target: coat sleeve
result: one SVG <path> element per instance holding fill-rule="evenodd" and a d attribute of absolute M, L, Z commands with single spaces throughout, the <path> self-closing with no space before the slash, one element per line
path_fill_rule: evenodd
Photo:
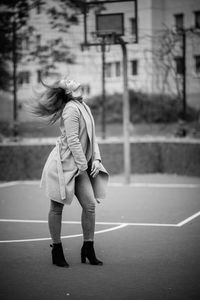
<path fill-rule="evenodd" d="M 96 140 L 96 136 L 94 136 L 94 155 L 93 156 L 94 160 L 99 160 L 101 163 L 101 157 L 98 144 Z"/>
<path fill-rule="evenodd" d="M 68 146 L 74 158 L 75 162 L 77 166 L 80 171 L 85 171 L 88 167 L 87 161 L 80 142 L 79 135 L 79 125 L 80 113 L 77 108 L 73 107 L 68 107 L 64 109 L 62 116 L 63 117 L 66 134 Z"/>

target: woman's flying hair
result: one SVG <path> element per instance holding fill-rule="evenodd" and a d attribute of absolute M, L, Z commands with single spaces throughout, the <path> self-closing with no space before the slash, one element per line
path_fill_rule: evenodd
<path fill-rule="evenodd" d="M 40 117 L 44 117 L 48 118 L 48 123 L 50 124 L 54 124 L 61 116 L 64 107 L 66 103 L 72 99 L 72 94 L 70 93 L 66 93 L 65 89 L 59 86 L 60 81 L 56 81 L 54 84 L 48 85 L 41 80 L 42 85 L 45 87 L 45 91 L 40 92 L 36 91 L 35 92 L 35 96 L 32 102 L 29 106 L 30 106 L 31 113 L 32 113 Z"/>

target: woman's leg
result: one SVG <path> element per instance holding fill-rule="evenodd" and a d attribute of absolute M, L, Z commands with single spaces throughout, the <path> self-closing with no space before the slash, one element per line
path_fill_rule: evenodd
<path fill-rule="evenodd" d="M 64 255 L 61 240 L 61 233 L 62 215 L 63 207 L 64 205 L 55 201 L 51 200 L 50 209 L 48 217 L 48 221 L 50 234 L 53 242 L 53 245 L 51 245 L 52 249 L 52 263 L 60 267 L 69 267 L 69 265 L 66 261 Z"/>
<path fill-rule="evenodd" d="M 61 243 L 61 229 L 62 215 L 63 207 L 64 205 L 55 201 L 51 200 L 49 213 L 48 218 L 48 222 L 50 234 L 53 242 L 55 244 Z"/>
<path fill-rule="evenodd" d="M 82 225 L 84 241 L 83 245 L 81 249 L 81 261 L 82 263 L 86 263 L 86 258 L 89 260 L 90 264 L 95 265 L 103 265 L 102 261 L 98 260 L 95 254 L 94 247 L 94 243 L 95 217 L 95 200 L 92 186 L 87 172 L 86 171 L 80 175 L 76 178 L 75 187 L 75 193 L 81 206 L 82 206 Z"/>
<path fill-rule="evenodd" d="M 75 187 L 75 194 L 82 208 L 82 217 L 81 217 L 83 233 L 84 241 L 92 241 L 94 240 L 95 220 L 95 200 L 93 191 L 91 183 L 88 175 L 86 171 L 80 175 L 76 178 Z"/>

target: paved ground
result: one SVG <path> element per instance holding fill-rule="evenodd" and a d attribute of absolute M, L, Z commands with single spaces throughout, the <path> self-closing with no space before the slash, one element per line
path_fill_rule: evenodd
<path fill-rule="evenodd" d="M 124 186 L 122 176 L 111 177 L 107 199 L 97 206 L 97 220 L 95 241 L 97 256 L 104 261 L 104 266 L 81 265 L 80 260 L 80 249 L 82 242 L 80 223 L 80 208 L 76 200 L 64 210 L 62 232 L 65 254 L 70 265 L 69 270 L 56 267 L 51 264 L 50 250 L 49 246 L 50 242 L 47 224 L 48 201 L 43 198 L 42 192 L 38 187 L 38 182 L 0 183 L 0 299 L 4 300 L 11 299 L 51 299 L 64 299 L 81 300 L 92 299 L 127 300 L 184 299 L 191 300 L 200 298 L 200 262 L 199 258 L 200 244 L 199 232 L 200 218 L 200 179 L 174 176 L 146 175 L 132 176 L 132 182 L 130 186 Z"/>

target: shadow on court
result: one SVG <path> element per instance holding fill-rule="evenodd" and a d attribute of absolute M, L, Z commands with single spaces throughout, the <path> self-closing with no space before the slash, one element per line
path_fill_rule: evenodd
<path fill-rule="evenodd" d="M 92 266 L 88 264 L 80 264 L 80 249 L 82 245 L 80 218 L 81 209 L 75 198 L 71 206 L 65 206 L 62 227 L 63 245 L 66 257 L 70 265 L 69 269 L 59 268 L 51 264 L 50 243 L 47 221 L 48 208 L 49 204 L 38 187 L 38 182 L 24 182 L 0 184 L 0 287 L 0 299 L 4 300 L 11 299 L 70 299 L 77 300 L 96 299 L 126 300 L 161 299 L 200 299 L 200 264 L 199 260 L 200 242 L 199 236 L 200 214 L 200 178 L 189 178 L 174 176 L 148 175 L 144 176 L 133 176 L 131 186 L 123 186 L 121 177 L 113 177 L 109 186 L 107 199 L 97 206 L 97 220 L 95 240 L 96 255 L 105 262 L 103 266 Z"/>

